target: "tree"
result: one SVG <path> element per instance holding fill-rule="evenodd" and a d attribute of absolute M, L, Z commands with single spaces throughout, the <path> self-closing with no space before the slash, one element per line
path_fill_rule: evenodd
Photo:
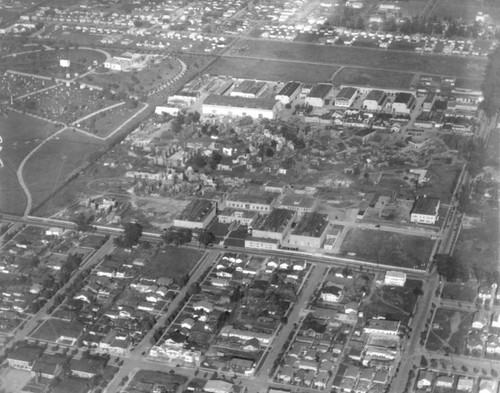
<path fill-rule="evenodd" d="M 139 240 L 142 235 L 142 224 L 129 222 L 124 224 L 124 234 L 118 238 L 116 242 L 118 246 L 126 248 L 130 248 L 138 244 Z"/>
<path fill-rule="evenodd" d="M 214 234 L 211 232 L 204 231 L 198 236 L 199 243 L 205 246 L 205 248 L 207 248 L 209 244 L 213 244 L 214 243 L 216 239 Z"/>
<path fill-rule="evenodd" d="M 82 232 L 86 232 L 90 231 L 94 229 L 95 228 L 91 225 L 94 219 L 94 216 L 90 216 L 88 217 L 83 213 L 79 213 L 75 218 L 73 221 L 76 225 L 77 230 Z"/>

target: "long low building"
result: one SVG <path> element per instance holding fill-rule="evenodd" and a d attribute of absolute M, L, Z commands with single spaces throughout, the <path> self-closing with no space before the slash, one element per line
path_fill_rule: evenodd
<path fill-rule="evenodd" d="M 258 238 L 275 239 L 280 241 L 280 244 L 288 234 L 296 217 L 296 213 L 293 211 L 285 209 L 273 209 L 269 215 L 263 217 L 255 223 L 252 233 L 253 236 Z"/>
<path fill-rule="evenodd" d="M 201 199 L 195 199 L 190 202 L 173 222 L 173 226 L 193 229 L 205 229 L 216 216 L 216 205 L 213 201 Z"/>
<path fill-rule="evenodd" d="M 295 100 L 299 95 L 301 91 L 301 86 L 303 85 L 299 82 L 296 82 L 290 81 L 279 91 L 275 98 L 279 101 L 284 105 L 289 104 Z"/>
<path fill-rule="evenodd" d="M 440 199 L 435 197 L 420 196 L 416 200 L 410 215 L 410 221 L 415 223 L 428 224 L 434 225 L 438 221 L 439 217 Z"/>
<path fill-rule="evenodd" d="M 202 115 L 210 115 L 236 117 L 240 117 L 249 116 L 253 118 L 261 118 L 274 119 L 279 111 L 282 104 L 278 101 L 268 98 L 257 98 L 235 97 L 216 95 L 212 94 L 207 97 L 203 103 L 202 108 Z"/>

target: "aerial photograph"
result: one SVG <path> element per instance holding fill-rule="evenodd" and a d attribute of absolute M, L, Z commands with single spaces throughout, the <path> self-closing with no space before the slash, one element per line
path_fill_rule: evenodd
<path fill-rule="evenodd" d="M 500 0 L 0 0 L 0 393 L 500 393 Z"/>

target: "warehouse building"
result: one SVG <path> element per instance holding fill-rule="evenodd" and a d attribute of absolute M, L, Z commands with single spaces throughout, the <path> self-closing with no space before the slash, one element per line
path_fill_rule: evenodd
<path fill-rule="evenodd" d="M 201 199 L 194 199 L 188 204 L 173 222 L 173 226 L 193 229 L 205 229 L 216 216 L 216 204 L 212 201 Z"/>
<path fill-rule="evenodd" d="M 289 233 L 294 222 L 297 216 L 295 212 L 284 209 L 274 209 L 269 215 L 261 217 L 255 224 L 252 229 L 252 236 L 262 238 L 280 240 L 280 245 Z"/>
<path fill-rule="evenodd" d="M 416 199 L 415 203 L 411 212 L 410 221 L 416 223 L 429 224 L 434 225 L 438 221 L 439 217 L 440 199 L 432 197 L 421 196 Z"/>
<path fill-rule="evenodd" d="M 397 93 L 394 101 L 392 104 L 392 109 L 393 113 L 398 114 L 407 114 L 409 115 L 414 108 L 416 104 L 416 100 L 414 95 L 410 93 Z"/>
<path fill-rule="evenodd" d="M 293 195 L 284 195 L 280 203 L 280 208 L 296 211 L 300 215 L 305 213 L 312 212 L 316 207 L 317 203 L 317 199 L 312 197 Z"/>
<path fill-rule="evenodd" d="M 378 112 L 382 110 L 385 106 L 388 100 L 388 96 L 384 91 L 380 90 L 371 90 L 363 101 L 363 109 L 372 112 Z"/>
<path fill-rule="evenodd" d="M 326 100 L 331 94 L 333 90 L 333 85 L 323 83 L 319 83 L 313 87 L 309 94 L 305 100 L 305 104 L 315 107 L 322 107 L 326 105 Z"/>
<path fill-rule="evenodd" d="M 330 226 L 327 215 L 318 213 L 305 213 L 290 235 L 288 241 L 291 246 L 302 247 L 321 248 L 324 242 Z"/>
<path fill-rule="evenodd" d="M 255 211 L 263 213 L 269 213 L 273 206 L 276 198 L 276 194 L 268 192 L 264 192 L 264 193 L 257 195 L 246 194 L 238 193 L 230 195 L 227 199 L 225 203 L 226 208 L 242 209 Z"/>
<path fill-rule="evenodd" d="M 279 101 L 284 105 L 291 103 L 300 95 L 301 89 L 302 84 L 299 82 L 295 82 L 291 81 L 286 83 L 284 87 L 279 91 L 275 98 Z"/>
<path fill-rule="evenodd" d="M 264 91 L 266 90 L 267 86 L 265 82 L 261 82 L 248 80 L 243 81 L 228 94 L 232 97 L 253 98 L 257 98 L 261 96 Z"/>
<path fill-rule="evenodd" d="M 261 118 L 274 119 L 281 108 L 281 103 L 272 99 L 258 98 L 248 98 L 217 95 L 212 94 L 206 98 L 202 106 L 202 115 L 210 115 L 236 117 L 240 117 L 249 116 L 256 119 Z"/>
<path fill-rule="evenodd" d="M 348 108 L 349 107 L 354 103 L 358 94 L 358 90 L 356 88 L 350 87 L 343 87 L 339 92 L 335 98 L 335 106 Z"/>

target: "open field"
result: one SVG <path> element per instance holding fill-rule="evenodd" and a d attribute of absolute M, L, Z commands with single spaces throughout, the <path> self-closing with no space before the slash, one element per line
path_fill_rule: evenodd
<path fill-rule="evenodd" d="M 491 15 L 494 22 L 500 22 L 500 3 L 494 0 L 490 1 L 484 1 L 484 7 L 476 0 L 438 0 L 436 5 L 429 16 L 437 16 L 438 18 L 449 17 L 458 19 L 461 18 L 468 22 L 473 22 L 478 11 Z"/>
<path fill-rule="evenodd" d="M 365 312 L 368 318 L 381 316 L 389 320 L 402 320 L 404 324 L 408 321 L 412 312 L 417 299 L 416 292 L 416 288 L 421 288 L 422 282 L 418 280 L 407 280 L 403 287 L 391 286 L 383 286 L 377 287 L 371 295 L 370 301 L 366 308 Z"/>
<path fill-rule="evenodd" d="M 0 169 L 0 211 L 13 214 L 20 214 L 23 212 L 26 202 L 23 192 L 17 180 L 16 171 L 23 158 L 32 150 L 44 139 L 56 131 L 55 127 L 52 124 L 13 112 L 9 112 L 6 118 L 0 116 L 0 128 L 3 141 L 3 149 L 0 153 L 0 157 L 3 161 L 4 167 Z"/>
<path fill-rule="evenodd" d="M 476 75 L 480 77 L 484 74 L 486 59 L 476 59 L 461 57 L 439 56 L 428 56 L 415 53 L 411 53 L 354 47 L 329 47 L 306 43 L 297 43 L 242 40 L 238 44 L 239 49 L 233 50 L 230 55 L 254 58 L 290 60 L 307 63 L 320 63 L 392 70 L 403 70 L 409 72 L 418 72 L 454 76 L 465 76 Z"/>
<path fill-rule="evenodd" d="M 358 84 L 367 86 L 371 86 L 389 88 L 410 88 L 411 82 L 414 74 L 408 73 L 380 70 L 363 69 L 352 67 L 345 67 L 336 75 L 333 81 L 337 86 L 343 83 L 348 84 Z"/>
<path fill-rule="evenodd" d="M 453 188 L 456 182 L 456 178 L 459 174 L 461 170 L 461 166 L 457 165 L 433 165 L 428 166 L 428 175 L 431 179 L 429 183 L 420 188 L 420 194 L 425 194 L 440 198 L 442 203 L 448 203 L 453 192 Z"/>
<path fill-rule="evenodd" d="M 351 257 L 379 264 L 409 268 L 425 269 L 429 260 L 434 241 L 429 238 L 367 229 L 350 229 L 347 234 L 340 248 L 342 254 L 347 254 Z M 355 255 L 348 254 L 355 253 Z"/>
<path fill-rule="evenodd" d="M 441 298 L 445 299 L 470 302 L 474 302 L 477 295 L 477 291 L 471 286 L 461 283 L 445 283 L 442 291 Z"/>
<path fill-rule="evenodd" d="M 200 251 L 181 247 L 169 246 L 163 246 L 158 252 L 143 268 L 144 272 L 150 271 L 157 277 L 169 277 L 175 279 L 180 278 L 190 273 L 190 272 L 203 255 L 203 251 Z"/>
<path fill-rule="evenodd" d="M 89 137 L 75 132 L 71 130 L 67 130 L 41 147 L 28 161 L 25 166 L 23 174 L 27 185 L 31 191 L 34 209 L 48 198 L 63 185 L 72 175 L 77 173 L 79 169 L 94 160 L 94 155 L 99 149 L 104 148 L 105 144 Z M 62 206 L 54 205 L 54 208 L 62 209 Z M 49 204 L 54 203 L 50 200 Z"/>
<path fill-rule="evenodd" d="M 473 313 L 442 308 L 438 308 L 436 312 L 435 316 L 432 322 L 432 326 L 426 343 L 426 349 L 430 351 L 441 352 L 448 347 L 452 354 L 461 354 L 463 353 L 468 332 L 472 322 L 473 317 Z"/>
<path fill-rule="evenodd" d="M 329 81 L 334 73 L 340 68 L 333 65 L 316 65 L 288 62 L 284 62 L 277 60 L 268 60 L 222 57 L 213 63 L 205 72 L 215 75 L 226 75 L 239 78 L 244 78 L 288 82 L 286 81 L 295 80 L 307 83 L 313 83 Z"/>

